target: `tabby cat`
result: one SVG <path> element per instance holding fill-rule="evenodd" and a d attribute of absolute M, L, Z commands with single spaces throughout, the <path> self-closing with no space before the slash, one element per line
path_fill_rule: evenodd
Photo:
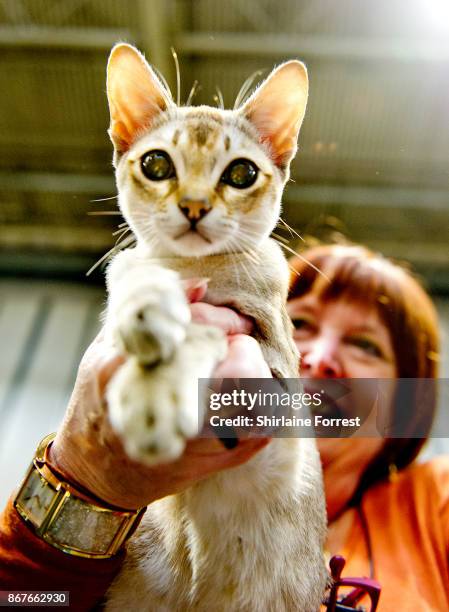
<path fill-rule="evenodd" d="M 231 306 L 255 319 L 254 334 L 275 377 L 297 377 L 298 356 L 291 338 L 291 325 L 285 309 L 289 271 L 278 245 L 269 237 L 279 218 L 281 194 L 287 180 L 307 102 L 308 82 L 305 66 L 296 60 L 278 66 L 244 104 L 234 110 L 176 105 L 160 80 L 137 50 L 124 43 L 113 48 L 108 65 L 107 88 L 120 208 L 136 239 L 136 246 L 118 253 L 109 266 L 107 276 L 109 299 L 105 326 L 112 342 L 130 356 L 111 381 L 107 391 L 110 419 L 129 456 L 149 465 L 181 456 L 187 439 L 198 434 L 197 379 L 209 377 L 226 352 L 226 340 L 218 330 L 190 322 L 190 313 L 180 279 L 208 278 L 206 302 Z M 327 577 L 322 557 L 325 528 L 325 511 L 319 460 L 313 439 L 276 439 L 246 464 L 212 476 L 183 492 L 150 505 L 135 536 L 129 542 L 126 564 L 108 592 L 106 610 L 236 612 L 313 611 L 319 608 Z"/>

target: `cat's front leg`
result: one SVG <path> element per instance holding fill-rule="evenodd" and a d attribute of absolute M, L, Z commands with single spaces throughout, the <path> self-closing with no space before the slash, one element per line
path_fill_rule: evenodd
<path fill-rule="evenodd" d="M 190 310 L 177 274 L 138 256 L 131 250 L 120 253 L 113 261 L 108 270 L 109 299 L 106 322 L 106 330 L 114 344 L 129 357 L 114 375 L 107 388 L 110 423 L 120 437 L 129 456 L 141 462 L 151 465 L 175 459 L 183 452 L 186 439 L 196 436 L 202 426 L 202 411 L 198 399 L 198 379 L 210 377 L 217 363 L 225 357 L 227 348 L 226 339 L 221 329 L 190 323 Z"/>
<path fill-rule="evenodd" d="M 198 378 L 210 378 L 216 366 L 226 355 L 227 343 L 223 332 L 217 328 L 192 323 L 188 326 L 185 340 L 177 349 L 170 361 L 162 362 L 151 368 L 143 365 L 134 357 L 129 358 L 120 368 L 108 385 L 107 394 L 110 421 L 115 431 L 120 435 L 127 453 L 131 458 L 148 465 L 152 465 L 178 458 L 184 450 L 186 439 L 196 436 L 202 428 L 204 410 L 202 399 L 198 395 Z"/>
<path fill-rule="evenodd" d="M 134 250 L 124 251 L 114 258 L 108 269 L 107 281 L 109 293 L 108 307 L 106 318 L 106 332 L 115 346 L 121 351 L 135 356 L 140 363 L 150 365 L 160 361 L 166 361 L 170 359 L 179 345 L 185 340 L 186 328 L 190 321 L 190 310 L 178 276 L 175 272 L 162 268 L 148 260 L 138 257 Z"/>

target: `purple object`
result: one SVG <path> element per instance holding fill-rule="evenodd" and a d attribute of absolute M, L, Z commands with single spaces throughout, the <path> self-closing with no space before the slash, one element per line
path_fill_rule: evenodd
<path fill-rule="evenodd" d="M 341 574 L 346 562 L 344 558 L 340 555 L 336 555 L 331 558 L 329 565 L 333 583 L 329 595 L 323 603 L 326 607 L 326 612 L 342 612 L 346 610 L 365 610 L 356 606 L 358 602 L 366 594 L 370 597 L 371 606 L 369 612 L 376 612 L 381 590 L 380 584 L 375 580 L 368 578 L 341 578 Z M 338 599 L 338 589 L 341 587 L 349 587 L 354 587 L 352 591 Z"/>

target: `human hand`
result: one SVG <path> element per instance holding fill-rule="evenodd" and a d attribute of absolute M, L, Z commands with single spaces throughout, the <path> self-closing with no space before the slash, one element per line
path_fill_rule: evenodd
<path fill-rule="evenodd" d="M 89 347 L 81 362 L 75 386 L 64 421 L 51 448 L 50 463 L 70 481 L 83 487 L 102 500 L 117 507 L 133 509 L 144 506 L 165 496 L 179 492 L 215 472 L 237 466 L 245 462 L 268 443 L 268 439 L 242 439 L 236 448 L 227 451 L 216 438 L 199 438 L 188 441 L 183 455 L 174 462 L 148 467 L 134 461 L 127 456 L 119 439 L 112 429 L 107 416 L 107 406 L 104 398 L 107 385 L 116 370 L 125 361 L 125 357 L 116 353 L 104 340 L 101 333 Z M 252 321 L 230 309 L 197 302 L 204 296 L 206 285 L 191 284 L 185 287 L 188 297 L 192 302 L 191 309 L 193 321 L 220 327 L 228 336 L 229 351 L 226 358 L 217 368 L 213 376 L 219 378 L 256 377 L 271 377 L 270 371 L 257 342 L 246 334 L 251 333 Z"/>

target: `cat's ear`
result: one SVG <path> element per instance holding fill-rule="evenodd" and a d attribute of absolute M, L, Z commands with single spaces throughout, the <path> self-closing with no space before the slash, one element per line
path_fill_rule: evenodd
<path fill-rule="evenodd" d="M 130 45 L 121 42 L 113 48 L 110 55 L 107 68 L 107 93 L 111 120 L 109 134 L 117 152 L 122 153 L 128 150 L 137 135 L 150 128 L 156 115 L 173 104 L 168 93 L 142 55 L 139 51 Z"/>
<path fill-rule="evenodd" d="M 308 79 L 306 67 L 299 61 L 293 60 L 283 64 L 274 70 L 245 103 L 241 111 L 244 115 L 255 127 L 260 136 L 260 140 L 268 145 L 274 161 L 280 168 L 286 168 L 296 152 L 298 134 L 304 117 L 308 94 Z"/>

